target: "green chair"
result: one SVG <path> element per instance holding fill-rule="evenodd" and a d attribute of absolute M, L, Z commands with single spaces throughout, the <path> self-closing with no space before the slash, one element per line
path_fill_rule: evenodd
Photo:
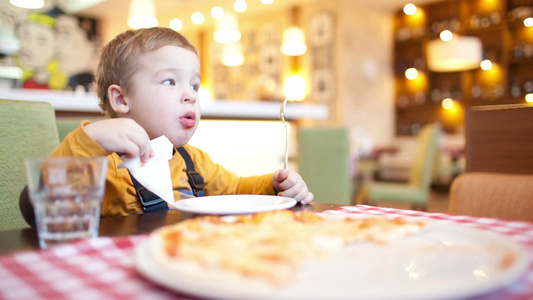
<path fill-rule="evenodd" d="M 380 201 L 398 202 L 409 203 L 413 209 L 417 209 L 426 210 L 429 196 L 433 171 L 437 154 L 441 129 L 440 124 L 430 124 L 423 127 L 418 136 L 418 144 L 415 159 L 410 171 L 409 181 L 405 183 L 370 182 L 364 187 L 365 197 L 367 202 L 372 205 L 376 205 Z"/>
<path fill-rule="evenodd" d="M 68 134 L 78 127 L 81 123 L 81 119 L 69 119 L 60 118 L 56 119 L 57 128 L 60 142 L 62 142 Z"/>
<path fill-rule="evenodd" d="M 322 202 L 348 205 L 352 205 L 352 182 L 349 165 L 349 147 L 348 130 L 344 128 L 299 128 L 299 144 L 298 151 L 299 173 L 305 181 L 310 190 L 315 196 L 315 200 Z"/>
<path fill-rule="evenodd" d="M 56 125 L 54 108 L 47 102 L 0 100 L 0 179 L 0 231 L 28 227 L 21 214 L 18 203 L 20 193 L 26 183 L 24 160 L 27 158 L 48 156 L 59 144 L 58 132 Z"/>

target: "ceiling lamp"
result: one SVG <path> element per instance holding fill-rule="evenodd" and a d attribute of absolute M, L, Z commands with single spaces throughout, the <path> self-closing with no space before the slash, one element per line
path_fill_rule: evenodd
<path fill-rule="evenodd" d="M 10 3 L 15 6 L 28 9 L 38 9 L 44 7 L 45 2 L 43 1 L 45 0 L 10 0 Z"/>
<path fill-rule="evenodd" d="M 243 64 L 245 59 L 244 58 L 242 46 L 240 43 L 229 43 L 224 45 L 223 44 L 222 52 L 222 56 L 221 61 L 223 65 L 228 66 L 238 66 Z"/>
<path fill-rule="evenodd" d="M 238 24 L 238 20 L 236 14 L 228 12 L 223 15 L 223 17 L 215 20 L 215 25 L 214 38 L 216 42 L 223 43 L 234 43 L 239 41 L 241 37 L 241 34 L 239 30 Z"/>
<path fill-rule="evenodd" d="M 471 70 L 479 67 L 480 63 L 482 60 L 482 44 L 479 38 L 468 36 L 460 36 L 454 35 L 452 39 L 446 42 L 440 39 L 431 40 L 427 45 L 427 55 L 428 67 L 431 71 L 438 72 L 453 72 Z"/>
<path fill-rule="evenodd" d="M 245 12 L 247 9 L 247 4 L 245 0 L 235 0 L 234 4 L 233 4 L 235 12 Z"/>
<path fill-rule="evenodd" d="M 157 27 L 158 23 L 155 12 L 155 3 L 151 0 L 131 0 L 130 7 L 129 18 L 127 22 L 128 26 L 135 29 L 142 28 L 146 28 Z"/>
<path fill-rule="evenodd" d="M 298 75 L 291 75 L 285 79 L 284 84 L 284 90 L 286 98 L 292 101 L 303 101 L 305 98 L 306 85 L 305 80 L 302 76 Z"/>
<path fill-rule="evenodd" d="M 281 52 L 286 55 L 291 56 L 296 56 L 303 55 L 307 49 L 305 41 L 305 35 L 303 30 L 298 26 L 300 17 L 300 7 L 294 7 L 291 9 L 291 13 L 290 20 L 292 25 L 283 31 L 283 42 L 281 48 Z"/>
<path fill-rule="evenodd" d="M 288 27 L 283 33 L 283 43 L 281 47 L 282 53 L 289 56 L 296 56 L 303 55 L 307 49 L 305 41 L 305 37 L 304 33 L 302 29 L 298 27 Z"/>

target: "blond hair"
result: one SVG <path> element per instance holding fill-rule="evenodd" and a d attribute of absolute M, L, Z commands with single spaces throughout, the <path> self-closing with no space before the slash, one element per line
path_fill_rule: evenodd
<path fill-rule="evenodd" d="M 126 92 L 130 89 L 131 79 L 138 68 L 138 58 L 142 55 L 168 45 L 177 46 L 191 51 L 198 55 L 198 51 L 190 41 L 181 34 L 169 28 L 156 27 L 152 28 L 125 31 L 117 36 L 105 46 L 102 50 L 99 63 L 95 72 L 95 87 L 97 95 L 100 101 L 100 106 L 105 113 L 112 118 L 117 116 L 109 104 L 109 99 L 107 93 L 109 88 L 113 83 L 121 86 Z"/>

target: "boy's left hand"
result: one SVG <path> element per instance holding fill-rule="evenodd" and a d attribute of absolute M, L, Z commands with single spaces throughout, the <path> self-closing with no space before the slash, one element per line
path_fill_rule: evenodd
<path fill-rule="evenodd" d="M 301 176 L 296 172 L 292 170 L 282 169 L 275 172 L 272 177 L 272 182 L 277 195 L 287 197 L 294 198 L 298 202 L 302 204 L 307 204 L 313 201 L 314 196 L 309 190 L 307 186 Z"/>

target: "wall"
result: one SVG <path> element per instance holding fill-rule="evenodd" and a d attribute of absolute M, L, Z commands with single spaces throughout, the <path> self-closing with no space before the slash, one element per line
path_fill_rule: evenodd
<path fill-rule="evenodd" d="M 98 38 L 98 25 L 95 19 L 80 17 L 63 13 L 59 7 L 47 6 L 39 10 L 32 10 L 19 8 L 12 5 L 6 0 L 0 3 L 0 25 L 11 29 L 20 40 L 20 49 L 14 54 L 0 58 L 0 66 L 15 66 L 20 68 L 23 74 L 19 84 L 22 88 L 33 89 L 73 90 L 80 89 L 88 91 L 93 78 L 92 73 L 97 56 Z"/>

